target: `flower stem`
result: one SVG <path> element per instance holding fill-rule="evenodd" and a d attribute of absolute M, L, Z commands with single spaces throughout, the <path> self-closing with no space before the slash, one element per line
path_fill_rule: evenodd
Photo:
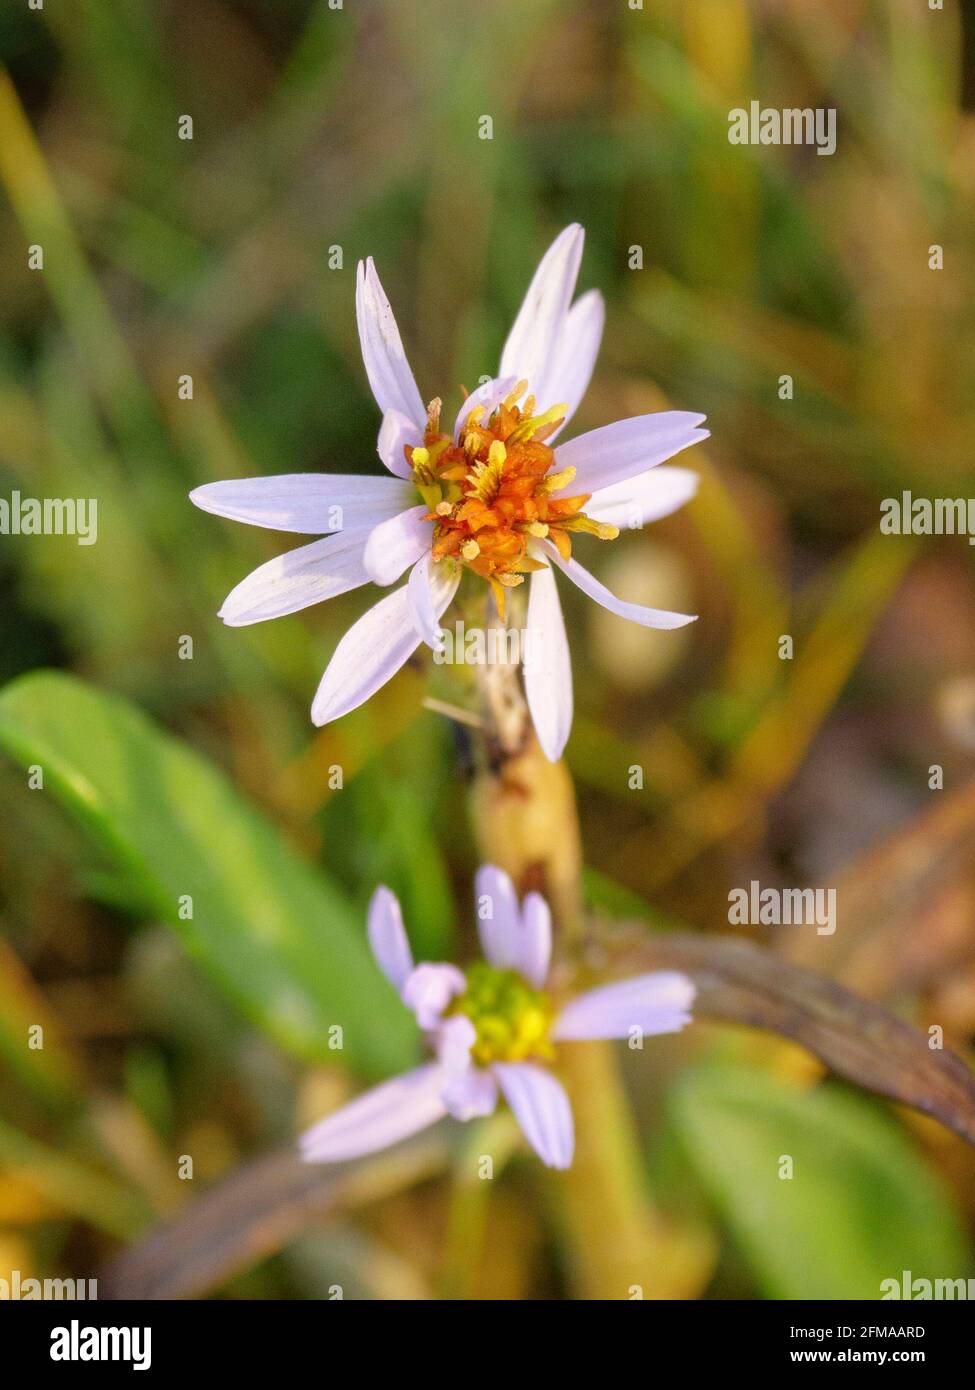
<path fill-rule="evenodd" d="M 575 1118 L 577 1141 L 574 1166 L 555 1180 L 559 1219 L 570 1252 L 574 1292 L 584 1298 L 673 1297 L 668 1258 L 657 1243 L 663 1228 L 653 1210 L 644 1176 L 638 1136 L 612 1044 L 595 1042 L 566 1044 L 560 1051 L 560 1069 L 569 1091 Z M 582 849 L 573 783 L 564 763 L 552 764 L 544 757 L 535 738 L 515 665 L 484 668 L 481 680 L 482 731 L 472 805 L 475 833 L 483 860 L 498 864 L 511 875 L 521 893 L 536 888 L 548 897 L 557 931 L 557 950 L 563 965 L 570 970 L 585 935 L 581 885 Z"/>
<path fill-rule="evenodd" d="M 552 764 L 543 754 L 536 739 L 520 682 L 518 664 L 498 662 L 480 668 L 481 736 L 477 741 L 477 769 L 472 798 L 472 817 L 482 861 L 495 863 L 510 875 L 522 894 L 533 889 L 545 894 L 561 933 L 562 951 L 579 944 L 583 930 L 581 883 L 582 854 L 574 787 L 564 763 Z M 508 619 L 520 623 L 521 606 L 517 590 L 508 600 Z M 504 627 L 491 598 L 489 602 L 488 626 Z"/>

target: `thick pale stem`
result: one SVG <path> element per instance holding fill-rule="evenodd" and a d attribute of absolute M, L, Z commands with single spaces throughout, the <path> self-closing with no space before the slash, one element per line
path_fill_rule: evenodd
<path fill-rule="evenodd" d="M 537 742 L 522 689 L 517 663 L 495 663 L 479 668 L 482 727 L 472 799 L 472 815 L 481 859 L 506 869 L 522 893 L 533 889 L 544 893 L 561 928 L 563 949 L 581 935 L 583 922 L 581 891 L 581 849 L 574 788 L 565 764 L 548 762 Z M 520 593 L 516 590 L 509 598 L 509 622 L 520 623 Z M 488 625 L 503 626 L 491 601 Z"/>
<path fill-rule="evenodd" d="M 643 1175 L 639 1141 L 612 1045 L 601 1043 L 575 1043 L 561 1048 L 559 1069 L 569 1089 L 576 1123 L 577 1147 L 573 1168 L 554 1179 L 578 1296 L 589 1298 L 676 1297 L 667 1256 L 659 1246 L 660 1224 L 652 1209 Z M 536 741 L 515 665 L 483 667 L 481 690 L 483 729 L 471 809 L 481 858 L 507 869 L 522 893 L 533 887 L 547 894 L 558 931 L 557 951 L 568 966 L 583 934 L 581 878 L 582 853 L 573 782 L 564 764 L 550 764 Z"/>

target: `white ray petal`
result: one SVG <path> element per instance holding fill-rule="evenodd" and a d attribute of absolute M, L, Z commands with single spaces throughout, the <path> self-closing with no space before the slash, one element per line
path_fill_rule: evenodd
<path fill-rule="evenodd" d="M 415 490 L 404 481 L 388 477 L 308 473 L 222 481 L 202 485 L 190 492 L 190 500 L 204 511 L 230 519 L 270 529 L 317 535 L 372 526 L 408 507 L 415 499 Z"/>
<path fill-rule="evenodd" d="M 365 545 L 363 560 L 368 574 L 374 583 L 384 587 L 393 583 L 430 548 L 433 538 L 433 524 L 425 519 L 429 511 L 425 503 L 408 509 L 397 515 L 382 522 L 371 531 Z"/>
<path fill-rule="evenodd" d="M 413 958 L 405 928 L 399 901 L 389 888 L 381 885 L 374 893 L 369 905 L 367 923 L 368 940 L 374 956 L 384 974 L 397 990 L 401 991 L 413 968 Z"/>
<path fill-rule="evenodd" d="M 558 446 L 556 453 L 557 469 L 572 467 L 577 471 L 569 487 L 572 495 L 591 493 L 642 473 L 709 436 L 709 432 L 699 427 L 705 416 L 688 412 L 667 411 L 621 420 L 586 433 Z"/>
<path fill-rule="evenodd" d="M 365 262 L 360 261 L 357 268 L 356 311 L 363 361 L 373 394 L 382 413 L 397 409 L 422 430 L 426 420 L 426 413 L 404 350 L 400 334 L 390 305 L 377 274 L 373 261 L 370 256 Z"/>
<path fill-rule="evenodd" d="M 553 571 L 549 567 L 532 573 L 527 616 L 528 652 L 531 657 L 524 662 L 524 677 L 526 696 L 538 740 L 546 756 L 553 762 L 560 758 L 571 729 L 573 702 L 571 662 L 562 614 Z"/>
<path fill-rule="evenodd" d="M 581 296 L 569 310 L 555 348 L 540 383 L 530 383 L 542 410 L 563 402 L 568 407 L 563 423 L 546 441 L 550 446 L 578 408 L 589 385 L 601 342 L 605 319 L 605 308 L 602 296 L 598 291 L 592 290 Z"/>
<path fill-rule="evenodd" d="M 391 410 L 384 413 L 377 441 L 377 453 L 388 470 L 400 479 L 411 479 L 412 469 L 405 456 L 404 451 L 407 447 L 411 449 L 423 445 L 423 431 L 399 410 Z"/>
<path fill-rule="evenodd" d="M 546 542 L 545 548 L 553 562 L 589 597 L 614 614 L 645 627 L 664 629 L 678 628 L 696 620 L 696 615 L 689 615 L 652 608 L 620 600 L 588 571 L 575 560 L 564 561 Z"/>
<path fill-rule="evenodd" d="M 420 638 L 413 625 L 408 586 L 404 585 L 385 597 L 361 617 L 344 635 L 336 648 L 321 681 L 312 706 L 312 722 L 320 726 L 351 711 L 367 700 L 401 668 L 420 644 Z M 438 572 L 433 581 L 434 610 L 438 617 L 442 614 L 457 586 Z"/>
<path fill-rule="evenodd" d="M 635 1029 L 647 1036 L 680 1031 L 691 1019 L 690 1010 L 697 989 L 688 977 L 678 972 L 659 970 L 589 991 L 570 1001 L 558 1016 L 552 1031 L 553 1040 L 572 1040 L 625 1038 Z"/>
<path fill-rule="evenodd" d="M 574 1127 L 571 1107 L 565 1092 L 558 1080 L 543 1068 L 531 1063 L 497 1063 L 493 1068 L 503 1093 L 528 1141 L 546 1165 L 558 1169 L 569 1168 L 574 1152 Z"/>
<path fill-rule="evenodd" d="M 621 529 L 635 529 L 669 515 L 678 510 L 696 494 L 699 483 L 699 475 L 688 469 L 663 465 L 595 492 L 585 506 L 585 514 L 594 520 L 610 523 Z"/>
<path fill-rule="evenodd" d="M 510 876 L 503 870 L 487 863 L 478 869 L 475 879 L 475 904 L 478 934 L 483 954 L 488 963 L 498 969 L 518 969 L 521 957 L 521 914 L 516 892 Z"/>
<path fill-rule="evenodd" d="M 219 611 L 219 615 L 229 626 L 243 626 L 290 614 L 364 584 L 369 580 L 363 560 L 363 552 L 369 532 L 365 529 L 331 535 L 273 558 L 252 572 L 230 592 Z"/>
<path fill-rule="evenodd" d="M 435 651 L 440 648 L 442 631 L 440 619 L 460 583 L 461 571 L 458 565 L 447 562 L 435 562 L 429 552 L 412 567 L 408 583 L 408 593 L 412 623 L 421 640 Z M 440 606 L 443 592 L 447 593 L 446 601 Z"/>
<path fill-rule="evenodd" d="M 484 406 L 483 419 L 486 421 L 497 407 L 514 388 L 517 384 L 518 379 L 511 376 L 492 379 L 482 384 L 465 399 L 457 415 L 454 428 L 454 440 L 458 439 L 472 409 L 479 406 Z"/>
<path fill-rule="evenodd" d="M 442 1069 L 435 1063 L 431 1063 L 374 1087 L 315 1125 L 300 1138 L 299 1145 L 302 1158 L 307 1162 L 335 1162 L 353 1158 L 383 1149 L 435 1123 L 448 1112 L 441 1096 L 443 1084 Z"/>
<path fill-rule="evenodd" d="M 557 237 L 541 260 L 504 346 L 498 374 L 527 380 L 532 391 L 536 381 L 542 380 L 558 343 L 570 305 L 578 274 L 584 242 L 584 229 L 573 223 Z"/>

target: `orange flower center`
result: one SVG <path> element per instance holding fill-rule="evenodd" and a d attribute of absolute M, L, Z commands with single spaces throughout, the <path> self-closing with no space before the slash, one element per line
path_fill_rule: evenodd
<path fill-rule="evenodd" d="M 571 556 L 571 533 L 583 531 L 604 539 L 616 538 L 619 528 L 587 518 L 581 509 L 591 495 L 553 496 L 569 487 L 576 473 L 572 467 L 556 473 L 554 450 L 544 442 L 561 425 L 567 406 L 557 405 L 536 416 L 534 397 L 528 396 L 521 406 L 517 403 L 527 390 L 527 382 L 521 382 L 486 420 L 483 405 L 470 410 L 457 442 L 440 430 L 440 399 L 431 401 L 423 445 L 405 450 L 419 494 L 430 509 L 427 519 L 434 521 L 433 559 L 455 559 L 491 583 L 502 618 L 505 610 L 505 591 L 523 583 L 525 574 L 544 567 L 544 562 L 530 554 L 531 539 L 551 541 L 565 560 Z"/>

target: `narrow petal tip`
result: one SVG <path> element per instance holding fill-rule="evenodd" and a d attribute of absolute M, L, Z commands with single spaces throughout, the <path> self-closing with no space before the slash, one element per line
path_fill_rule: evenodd
<path fill-rule="evenodd" d="M 400 904 L 394 893 L 384 885 L 380 885 L 375 891 L 370 901 L 367 916 L 367 935 L 372 952 L 380 968 L 397 991 L 401 991 L 414 968 L 413 957 L 403 921 Z"/>
<path fill-rule="evenodd" d="M 441 1096 L 444 1081 L 442 1069 L 435 1063 L 427 1064 L 384 1083 L 366 1092 L 320 1121 L 298 1139 L 297 1146 L 304 1162 L 338 1162 L 355 1158 L 387 1148 L 435 1123 L 448 1112 Z"/>
<path fill-rule="evenodd" d="M 627 1037 L 634 1029 L 647 1036 L 679 1032 L 692 1020 L 691 1008 L 697 992 L 695 984 L 688 976 L 676 971 L 657 971 L 606 985 L 586 992 L 569 1001 L 555 1022 L 552 1032 L 554 1041 L 576 1041 Z"/>

